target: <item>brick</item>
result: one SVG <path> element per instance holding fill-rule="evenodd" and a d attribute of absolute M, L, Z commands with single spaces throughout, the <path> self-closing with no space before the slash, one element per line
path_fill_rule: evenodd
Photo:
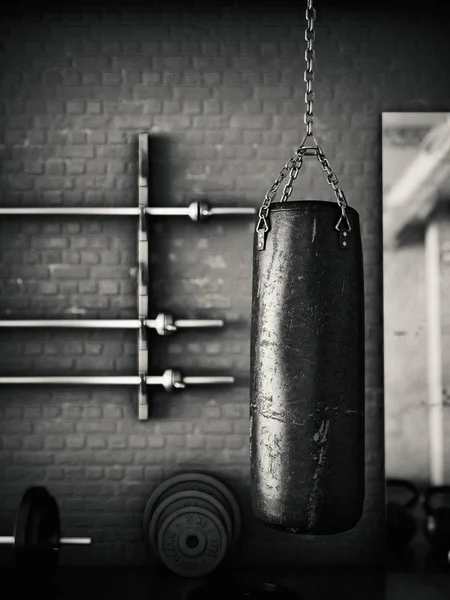
<path fill-rule="evenodd" d="M 82 158 L 89 159 L 94 158 L 95 154 L 94 147 L 91 145 L 78 145 L 70 144 L 72 145 L 61 146 L 58 152 L 62 157 L 67 158 Z"/>
<path fill-rule="evenodd" d="M 45 447 L 49 450 L 59 450 L 64 448 L 65 446 L 65 439 L 63 436 L 57 435 L 50 435 L 46 437 L 45 442 Z"/>
<path fill-rule="evenodd" d="M 132 466 L 134 467 L 125 467 L 125 477 L 127 481 L 142 481 L 144 477 L 144 468 L 142 467 L 138 467 Z M 140 503 L 142 503 L 142 500 L 139 500 Z M 141 507 L 141 505 L 139 505 L 139 510 Z"/>
<path fill-rule="evenodd" d="M 28 436 L 24 438 L 23 449 L 26 451 L 39 451 L 44 449 L 44 440 L 42 437 L 38 436 Z"/>
<path fill-rule="evenodd" d="M 203 433 L 207 434 L 211 433 L 220 434 L 229 434 L 233 432 L 233 423 L 229 421 L 222 420 L 216 419 L 211 420 L 203 420 L 200 424 L 200 428 Z"/>
<path fill-rule="evenodd" d="M 103 418 L 105 419 L 118 420 L 122 418 L 123 414 L 122 407 L 112 406 L 104 406 L 103 409 Z"/>
<path fill-rule="evenodd" d="M 124 476 L 124 469 L 123 467 L 119 467 L 113 466 L 115 467 L 107 467 L 105 470 L 105 478 L 112 481 L 119 481 L 123 480 Z"/>
<path fill-rule="evenodd" d="M 215 436 L 206 436 L 205 441 L 207 451 L 208 450 L 221 450 L 225 448 L 225 439 L 221 437 Z"/>
<path fill-rule="evenodd" d="M 67 448 L 70 449 L 74 450 L 78 450 L 82 449 L 86 447 L 86 437 L 84 436 L 68 435 L 66 439 Z"/>
<path fill-rule="evenodd" d="M 66 110 L 67 114 L 78 115 L 84 114 L 86 111 L 86 103 L 81 101 L 69 101 L 66 105 Z"/>
<path fill-rule="evenodd" d="M 15 452 L 14 457 L 14 461 L 16 464 L 29 465 L 49 465 L 53 463 L 53 453 L 49 452 Z"/>
<path fill-rule="evenodd" d="M 89 273 L 88 268 L 83 266 L 73 265 L 69 267 L 62 265 L 54 265 L 51 267 L 51 271 L 54 276 L 59 279 L 76 279 L 74 280 L 86 279 L 89 277 Z"/>
<path fill-rule="evenodd" d="M 46 469 L 46 475 L 49 480 L 51 480 L 60 481 L 64 479 L 64 470 L 62 467 L 52 466 L 47 466 Z"/>
<path fill-rule="evenodd" d="M 103 467 L 93 466 L 89 466 L 85 467 L 85 475 L 87 480 L 94 481 L 98 481 L 104 478 L 104 469 Z"/>
<path fill-rule="evenodd" d="M 88 447 L 94 449 L 103 449 L 107 448 L 107 441 L 106 437 L 101 437 L 93 435 L 89 435 L 88 440 L 87 438 Z"/>
<path fill-rule="evenodd" d="M 42 421 L 40 422 L 35 422 L 33 426 L 34 432 L 37 434 L 59 434 L 63 435 L 74 432 L 75 428 L 75 424 L 70 421 Z"/>
<path fill-rule="evenodd" d="M 152 449 L 161 449 L 165 447 L 166 442 L 166 438 L 160 435 L 151 435 L 153 436 L 148 436 L 147 440 L 148 444 L 148 447 Z"/>

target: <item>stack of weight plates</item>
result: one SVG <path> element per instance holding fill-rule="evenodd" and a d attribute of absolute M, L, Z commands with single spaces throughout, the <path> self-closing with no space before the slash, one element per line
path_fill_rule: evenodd
<path fill-rule="evenodd" d="M 144 532 L 152 554 L 170 570 L 180 576 L 191 578 L 202 577 L 214 571 L 235 546 L 239 538 L 241 529 L 241 515 L 239 506 L 233 494 L 222 482 L 208 474 L 196 472 L 189 472 L 176 475 L 163 482 L 152 494 L 146 506 L 144 514 Z"/>

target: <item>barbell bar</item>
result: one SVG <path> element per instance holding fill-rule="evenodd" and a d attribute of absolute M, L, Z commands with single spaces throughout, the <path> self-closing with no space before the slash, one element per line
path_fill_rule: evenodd
<path fill-rule="evenodd" d="M 148 386 L 163 386 L 167 392 L 171 392 L 176 389 L 183 389 L 187 386 L 192 385 L 215 385 L 230 384 L 234 383 L 234 377 L 230 376 L 183 376 L 180 371 L 173 369 L 164 370 L 163 375 L 157 376 L 148 375 L 138 376 L 54 376 L 4 376 L 0 377 L 0 384 L 52 384 L 85 385 L 134 385 L 138 386 L 144 383 Z"/>
<path fill-rule="evenodd" d="M 0 544 L 13 546 L 14 558 L 17 567 L 28 568 L 44 567 L 45 571 L 56 566 L 58 558 L 58 552 L 61 546 L 83 546 L 90 545 L 93 540 L 89 537 L 62 537 L 60 533 L 60 518 L 58 505 L 56 499 L 50 494 L 46 488 L 39 486 L 33 486 L 26 490 L 20 503 L 15 520 L 14 536 L 0 536 Z"/>
<path fill-rule="evenodd" d="M 67 216 L 71 215 L 86 216 L 139 216 L 143 210 L 139 207 L 47 207 L 43 208 L 39 207 L 0 207 L 0 215 L 24 215 L 28 216 L 35 215 L 63 215 Z M 257 209 L 253 207 L 213 207 L 208 202 L 202 201 L 196 201 L 191 203 L 186 207 L 156 207 L 148 206 L 143 209 L 147 215 L 160 216 L 188 216 L 191 220 L 196 221 L 204 220 L 213 216 L 229 216 L 252 215 L 256 214 Z"/>
<path fill-rule="evenodd" d="M 92 538 L 68 537 L 59 537 L 59 545 L 64 546 L 90 545 L 92 542 Z M 14 545 L 15 541 L 15 536 L 0 536 L 0 545 Z"/>
<path fill-rule="evenodd" d="M 109 320 L 103 319 L 99 320 L 73 319 L 54 319 L 32 320 L 0 320 L 0 327 L 23 328 L 36 328 L 40 327 L 51 328 L 88 328 L 111 329 L 139 329 L 142 325 L 155 330 L 160 336 L 165 336 L 175 332 L 179 329 L 196 328 L 219 328 L 224 326 L 225 322 L 221 319 L 175 319 L 171 314 L 159 313 L 155 319 L 149 319 Z"/>

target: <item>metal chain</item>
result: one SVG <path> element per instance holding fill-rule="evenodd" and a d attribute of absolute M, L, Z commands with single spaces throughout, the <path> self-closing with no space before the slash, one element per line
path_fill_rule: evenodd
<path fill-rule="evenodd" d="M 313 118 L 313 111 L 314 93 L 312 90 L 312 84 L 314 80 L 314 75 L 313 66 L 315 55 L 313 44 L 315 40 L 315 35 L 314 24 L 316 16 L 315 8 L 313 8 L 313 0 L 307 0 L 306 18 L 307 22 L 305 33 L 306 48 L 304 58 L 305 56 L 306 66 L 304 73 L 304 80 L 306 84 L 305 100 L 306 106 L 306 110 L 304 116 L 304 122 L 306 126 L 306 137 L 312 136 Z"/>
<path fill-rule="evenodd" d="M 319 146 L 313 134 L 313 105 L 315 97 L 312 88 L 312 84 L 314 80 L 314 66 L 315 52 L 313 46 L 315 39 L 315 32 L 314 25 L 316 17 L 316 12 L 313 6 L 313 0 L 307 0 L 306 15 L 307 25 L 305 31 L 306 50 L 304 55 L 306 63 L 304 74 L 304 80 L 306 84 L 305 101 L 306 107 L 304 115 L 304 122 L 306 126 L 306 132 L 301 144 L 295 153 L 283 167 L 271 187 L 266 194 L 262 205 L 259 210 L 256 230 L 260 237 L 259 244 L 260 249 L 264 249 L 264 242 L 260 240 L 270 230 L 268 221 L 270 206 L 276 196 L 279 186 L 289 173 L 289 178 L 287 183 L 284 187 L 280 202 L 285 203 L 293 191 L 293 183 L 297 177 L 303 164 L 303 157 L 309 155 L 315 155 L 327 175 L 327 181 L 332 187 L 341 210 L 341 216 L 336 226 L 338 232 L 341 221 L 345 218 L 347 225 L 347 229 L 350 230 L 350 224 L 345 212 L 347 202 L 344 194 L 338 186 L 338 180 L 323 152 Z M 315 144 L 313 147 L 304 145 L 308 137 L 312 137 Z"/>
<path fill-rule="evenodd" d="M 267 232 L 269 228 L 268 226 L 267 219 L 271 203 L 275 197 L 281 183 L 292 169 L 294 165 L 299 159 L 299 154 L 297 153 L 292 157 L 291 157 L 281 170 L 276 180 L 266 194 L 262 205 L 259 210 L 259 217 L 256 229 L 258 231 L 262 231 Z M 297 171 L 301 168 L 301 163 L 297 170 Z M 302 154 L 301 156 L 301 162 L 302 160 Z M 297 175 L 293 178 L 295 179 Z"/>
<path fill-rule="evenodd" d="M 323 169 L 327 175 L 327 182 L 332 188 L 335 193 L 337 201 L 340 207 L 345 209 L 348 205 L 344 194 L 338 186 L 338 179 L 331 167 L 321 148 L 317 145 L 317 158 Z"/>

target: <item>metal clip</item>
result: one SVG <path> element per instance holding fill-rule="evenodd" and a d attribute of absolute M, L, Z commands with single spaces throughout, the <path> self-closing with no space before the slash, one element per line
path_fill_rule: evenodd
<path fill-rule="evenodd" d="M 345 207 L 341 204 L 341 215 L 335 227 L 335 228 L 339 233 L 339 243 L 341 248 L 347 249 L 349 244 L 349 235 L 348 235 L 351 230 L 351 226 L 345 211 Z M 343 220 L 345 220 L 348 229 L 340 230 L 340 225 Z"/>
<path fill-rule="evenodd" d="M 351 226 L 345 211 L 345 207 L 341 206 L 341 215 L 335 227 L 336 231 L 341 231 L 340 226 L 341 222 L 345 219 L 347 226 L 347 230 L 345 231 L 350 232 L 351 230 Z"/>
<path fill-rule="evenodd" d="M 266 233 L 270 230 L 265 216 L 261 214 L 258 221 L 256 228 L 257 236 L 257 246 L 258 250 L 265 250 Z M 260 226 L 262 222 L 264 226 L 261 230 Z"/>

